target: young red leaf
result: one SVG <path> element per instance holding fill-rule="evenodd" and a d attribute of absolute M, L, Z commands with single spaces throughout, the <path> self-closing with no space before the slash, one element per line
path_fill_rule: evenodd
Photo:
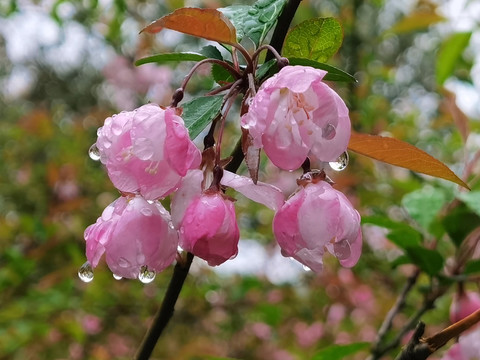
<path fill-rule="evenodd" d="M 356 133 L 352 132 L 348 147 L 350 150 L 377 160 L 393 165 L 409 169 L 413 171 L 448 180 L 458 184 L 468 189 L 468 185 L 458 177 L 444 164 L 430 155 L 414 146 L 405 142 L 392 138 Z"/>
<path fill-rule="evenodd" d="M 140 32 L 146 32 L 152 34 L 156 33 L 166 28 L 209 40 L 232 45 L 237 43 L 236 38 L 236 29 L 227 17 L 217 10 L 213 9 L 187 8 L 181 8 L 153 22 Z"/>

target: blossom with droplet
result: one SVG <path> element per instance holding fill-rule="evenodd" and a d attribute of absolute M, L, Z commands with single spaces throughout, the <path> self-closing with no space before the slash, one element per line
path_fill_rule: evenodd
<path fill-rule="evenodd" d="M 179 243 L 182 248 L 207 261 L 210 266 L 220 265 L 230 258 L 235 257 L 238 251 L 239 231 L 235 216 L 234 202 L 220 192 L 213 190 L 202 191 L 203 172 L 199 170 L 191 170 L 183 180 L 181 186 L 172 200 L 172 219 L 175 226 L 179 231 Z"/>
<path fill-rule="evenodd" d="M 108 206 L 94 224 L 89 226 L 85 231 L 84 235 L 86 242 L 86 256 L 92 267 L 96 267 L 101 257 L 105 252 L 107 265 L 115 275 L 127 278 L 136 278 L 145 267 L 152 271 L 161 271 L 174 262 L 178 244 L 178 236 L 171 223 L 170 215 L 158 201 L 149 202 L 139 195 L 131 198 L 121 197 Z"/>
<path fill-rule="evenodd" d="M 242 127 L 248 131 L 253 140 L 253 147 L 264 149 L 267 155 L 274 164 L 280 168 L 287 170 L 293 170 L 298 169 L 309 155 L 321 161 L 335 161 L 346 149 L 350 138 L 351 126 L 347 107 L 338 94 L 322 81 L 327 72 L 305 66 L 286 66 L 278 73 L 264 82 L 253 99 L 248 111 L 242 118 Z"/>
<path fill-rule="evenodd" d="M 308 183 L 304 186 L 288 200 L 276 214 L 273 221 L 273 231 L 276 239 L 282 249 L 282 255 L 294 258 L 317 273 L 322 270 L 323 262 L 323 256 L 326 250 L 335 255 L 343 266 L 350 267 L 356 264 L 361 253 L 362 239 L 360 224 L 360 215 L 342 193 L 334 189 L 325 181 L 314 181 Z"/>
<path fill-rule="evenodd" d="M 133 111 L 120 113 L 106 119 L 103 127 L 97 130 L 98 138 L 96 143 L 100 156 L 100 160 L 106 166 L 109 177 L 117 189 L 125 193 L 139 193 L 145 198 L 151 200 L 167 196 L 177 188 L 183 176 L 185 176 L 188 170 L 199 166 L 201 161 L 201 154 L 189 137 L 188 132 L 181 117 L 176 114 L 176 110 L 172 108 L 165 109 L 153 104 L 147 104 Z"/>
<path fill-rule="evenodd" d="M 468 291 L 462 291 L 461 294 L 455 293 L 450 309 L 450 319 L 452 323 L 457 322 L 468 316 L 474 312 L 480 309 L 480 298 L 479 294 L 474 292 Z"/>

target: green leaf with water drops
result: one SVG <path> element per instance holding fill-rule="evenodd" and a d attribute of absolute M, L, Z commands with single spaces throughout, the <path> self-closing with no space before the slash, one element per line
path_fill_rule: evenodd
<path fill-rule="evenodd" d="M 231 21 L 236 29 L 237 41 L 240 42 L 246 37 L 252 40 L 257 47 L 261 44 L 270 30 L 276 22 L 284 7 L 287 1 L 288 0 L 259 0 L 251 6 L 247 5 L 236 5 L 217 9 L 220 11 Z"/>
<path fill-rule="evenodd" d="M 312 60 L 303 58 L 290 57 L 288 58 L 290 65 L 294 65 L 311 66 L 311 67 L 327 71 L 327 75 L 323 79 L 328 81 L 347 82 L 357 82 L 354 76 L 351 75 L 346 72 L 335 67 L 327 64 Z"/>
<path fill-rule="evenodd" d="M 190 138 L 193 139 L 197 137 L 203 130 L 220 112 L 223 101 L 223 95 L 216 96 L 205 96 L 196 98 L 183 104 L 183 110 L 182 117 L 189 132 Z"/>
<path fill-rule="evenodd" d="M 355 354 L 360 351 L 368 349 L 370 344 L 366 342 L 358 342 L 360 343 L 355 343 L 344 345 L 337 345 L 339 344 L 329 346 L 323 349 L 316 353 L 316 355 L 312 357 L 312 360 L 341 360 L 348 356 Z"/>
<path fill-rule="evenodd" d="M 301 58 L 313 60 L 319 62 L 325 62 L 331 58 L 339 49 L 343 40 L 343 31 L 339 22 L 333 18 L 315 18 L 304 21 L 290 30 L 286 37 L 283 48 L 282 55 L 288 58 Z"/>
<path fill-rule="evenodd" d="M 140 59 L 135 62 L 136 66 L 142 65 L 148 63 L 153 63 L 162 64 L 171 62 L 192 61 L 198 62 L 207 58 L 206 56 L 201 54 L 190 52 L 183 52 L 181 53 L 171 53 L 159 54 Z"/>

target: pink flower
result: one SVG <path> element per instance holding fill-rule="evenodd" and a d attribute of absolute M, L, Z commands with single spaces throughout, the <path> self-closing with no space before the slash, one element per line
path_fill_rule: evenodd
<path fill-rule="evenodd" d="M 459 295 L 460 294 L 456 293 L 453 299 L 450 310 L 450 319 L 452 323 L 458 322 L 471 314 L 476 311 L 480 309 L 480 297 L 477 293 L 473 292 L 463 292 Z"/>
<path fill-rule="evenodd" d="M 220 193 L 210 190 L 202 192 L 203 173 L 199 170 L 192 170 L 184 179 L 172 202 L 172 216 L 175 227 L 179 229 L 180 247 L 207 261 L 209 265 L 214 266 L 219 265 L 236 255 L 238 251 L 239 231 L 235 216 L 235 212 L 233 202 Z"/>
<path fill-rule="evenodd" d="M 149 203 L 139 195 L 129 199 L 121 197 L 107 207 L 95 224 L 89 226 L 85 231 L 84 235 L 86 242 L 86 252 L 87 258 L 93 268 L 97 266 L 101 257 L 105 253 L 108 266 L 115 275 L 128 278 L 134 278 L 138 276 L 142 267 L 146 266 L 150 271 L 161 271 L 171 264 L 175 259 L 178 242 L 178 236 L 171 224 L 170 215 L 158 201 Z"/>
<path fill-rule="evenodd" d="M 331 187 L 326 181 L 320 181 L 316 183 L 312 182 L 301 188 L 298 192 L 285 202 L 284 206 L 276 213 L 273 222 L 273 228 L 274 234 L 282 250 L 283 255 L 292 257 L 317 272 L 322 270 L 325 249 L 337 257 L 343 266 L 350 267 L 356 264 L 361 253 L 362 239 L 359 214 L 344 195 Z"/>
<path fill-rule="evenodd" d="M 147 199 L 155 199 L 167 196 L 177 188 L 181 180 L 188 170 L 199 166 L 201 161 L 201 154 L 189 137 L 188 132 L 181 117 L 175 114 L 175 109 L 169 108 L 165 109 L 153 104 L 148 104 L 130 112 L 123 112 L 106 119 L 104 126 L 97 130 L 98 138 L 96 144 L 100 154 L 100 160 L 105 164 L 110 178 L 116 188 L 125 193 L 139 193 Z"/>
<path fill-rule="evenodd" d="M 350 136 L 351 126 L 348 114 L 348 110 L 343 101 L 333 90 L 322 81 L 325 71 L 303 66 L 286 66 L 278 73 L 263 83 L 249 108 L 248 112 L 242 118 L 242 127 L 248 130 L 250 135 L 253 139 L 253 146 L 257 148 L 264 148 L 267 155 L 274 164 L 280 168 L 287 170 L 293 170 L 298 169 L 309 155 L 321 161 L 334 161 L 346 150 Z"/>

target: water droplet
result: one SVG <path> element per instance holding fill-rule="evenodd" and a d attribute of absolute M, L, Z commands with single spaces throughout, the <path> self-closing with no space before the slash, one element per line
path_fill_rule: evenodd
<path fill-rule="evenodd" d="M 343 260 L 349 258 L 351 254 L 351 248 L 349 243 L 348 240 L 344 239 L 333 244 L 334 250 L 334 254 L 339 260 Z"/>
<path fill-rule="evenodd" d="M 140 210 L 140 213 L 145 216 L 152 216 L 153 214 L 153 213 L 152 209 L 145 207 Z"/>
<path fill-rule="evenodd" d="M 329 161 L 329 166 L 335 171 L 340 171 L 344 170 L 347 166 L 349 161 L 349 156 L 347 151 L 346 150 L 343 154 L 338 157 L 336 161 L 330 162 Z"/>
<path fill-rule="evenodd" d="M 120 257 L 118 260 L 118 265 L 123 268 L 127 268 L 127 267 L 131 266 L 130 262 L 125 258 L 124 257 Z"/>
<path fill-rule="evenodd" d="M 254 16 L 252 15 L 256 15 L 258 13 L 258 9 L 254 8 L 252 8 L 248 10 L 248 14 Z"/>
<path fill-rule="evenodd" d="M 119 136 L 122 132 L 123 127 L 122 126 L 118 121 L 116 121 L 112 123 L 111 129 L 112 133 L 116 136 Z"/>
<path fill-rule="evenodd" d="M 335 137 L 336 133 L 336 129 L 334 125 L 330 124 L 327 124 L 322 130 L 322 137 L 327 140 L 331 140 Z"/>
<path fill-rule="evenodd" d="M 141 282 L 145 284 L 150 283 L 154 280 L 156 275 L 155 271 L 151 271 L 146 267 L 148 266 L 142 266 L 142 267 L 138 276 L 138 278 Z"/>
<path fill-rule="evenodd" d="M 99 161 L 101 156 L 100 153 L 99 148 L 98 150 L 97 146 L 95 142 L 89 149 L 88 153 L 90 158 L 95 161 Z"/>
<path fill-rule="evenodd" d="M 78 271 L 78 275 L 80 279 L 81 280 L 86 283 L 90 282 L 93 280 L 94 276 L 93 269 L 90 263 L 87 261 L 82 265 Z"/>
<path fill-rule="evenodd" d="M 115 274 L 113 274 L 113 278 L 116 280 L 121 280 L 122 278 L 123 277 Z"/>
<path fill-rule="evenodd" d="M 304 265 L 303 266 L 303 270 L 307 272 L 310 272 L 311 270 L 308 266 Z"/>

